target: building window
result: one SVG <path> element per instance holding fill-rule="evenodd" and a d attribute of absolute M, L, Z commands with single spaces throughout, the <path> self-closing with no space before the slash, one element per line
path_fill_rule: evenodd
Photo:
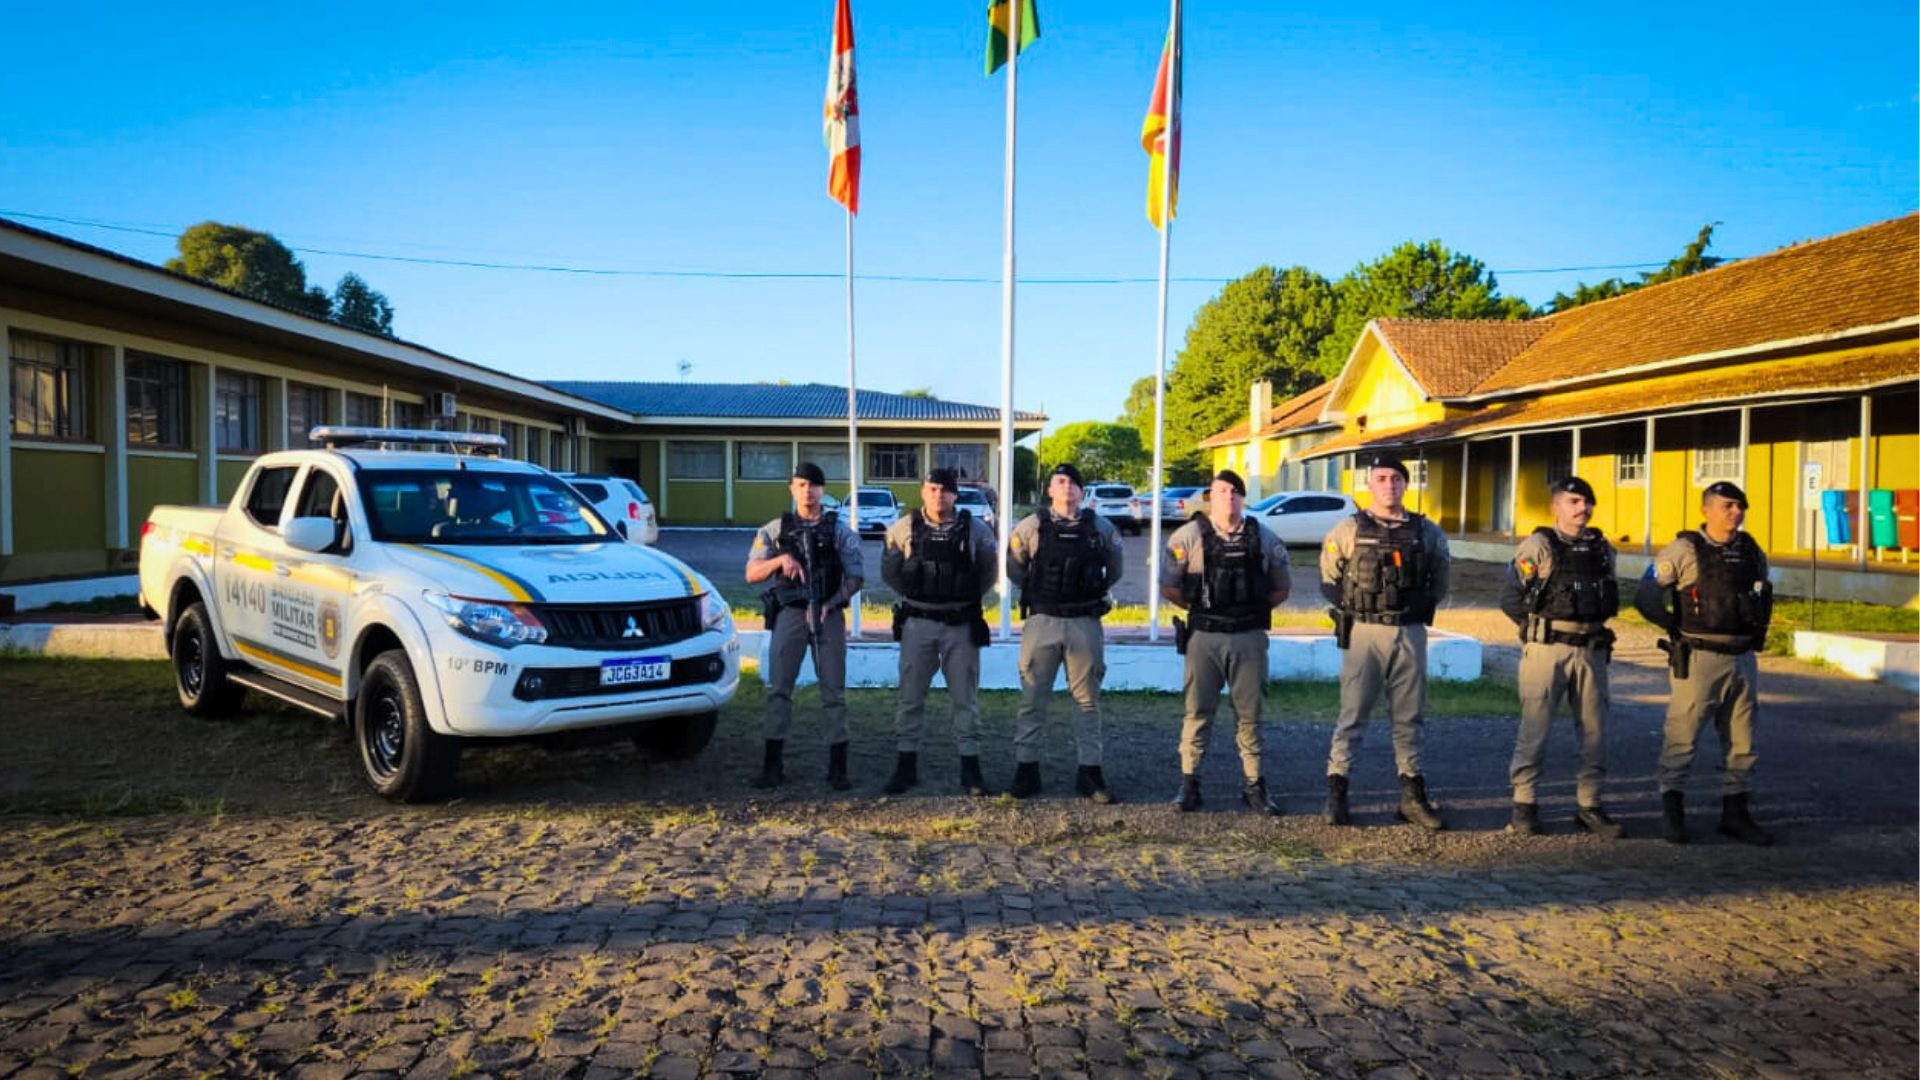
<path fill-rule="evenodd" d="M 325 423 L 326 391 L 322 388 L 300 384 L 288 383 L 287 391 L 288 447 L 292 449 L 306 449 L 310 443 L 309 434 L 313 428 L 321 426 Z"/>
<path fill-rule="evenodd" d="M 258 453 L 261 448 L 260 404 L 262 380 L 258 376 L 240 373 L 220 372 L 215 378 L 214 422 L 216 450 L 222 453 Z"/>
<path fill-rule="evenodd" d="M 468 430 L 475 433 L 498 434 L 498 427 L 499 423 L 495 418 L 480 416 L 470 416 L 470 426 Z"/>
<path fill-rule="evenodd" d="M 374 395 L 348 391 L 345 395 L 343 423 L 348 426 L 361 426 L 365 427 L 382 426 L 382 411 L 380 398 Z"/>
<path fill-rule="evenodd" d="M 523 424 L 502 420 L 500 424 L 500 434 L 507 443 L 504 452 L 505 456 L 514 457 L 522 454 L 522 440 Z"/>
<path fill-rule="evenodd" d="M 426 430 L 432 427 L 427 421 L 425 407 L 422 403 L 394 400 L 387 406 L 392 419 L 389 426 L 409 430 Z"/>
<path fill-rule="evenodd" d="M 1426 490 L 1428 482 L 1428 462 L 1421 457 L 1405 463 L 1409 470 L 1408 490 Z"/>
<path fill-rule="evenodd" d="M 125 365 L 127 441 L 129 445 L 178 448 L 187 446 L 186 365 L 178 360 L 129 353 Z"/>
<path fill-rule="evenodd" d="M 890 482 L 920 480 L 919 455 L 920 447 L 916 444 L 891 444 L 879 443 L 868 446 L 868 479 L 877 482 Z"/>
<path fill-rule="evenodd" d="M 725 444 L 717 441 L 670 441 L 668 445 L 668 475 L 671 480 L 724 480 L 726 476 L 725 467 Z"/>
<path fill-rule="evenodd" d="M 791 476 L 791 443 L 741 442 L 736 445 L 736 478 L 742 480 L 771 481 L 784 481 Z"/>
<path fill-rule="evenodd" d="M 568 468 L 568 463 L 565 456 L 566 438 L 560 431 L 549 431 L 547 439 L 547 456 L 546 467 L 557 472 Z"/>
<path fill-rule="evenodd" d="M 933 466 L 956 469 L 960 480 L 981 481 L 987 478 L 987 448 L 984 444 L 972 443 L 956 444 L 934 444 L 932 449 L 933 455 Z"/>
<path fill-rule="evenodd" d="M 1646 452 L 1622 452 L 1615 455 L 1615 486 L 1642 486 L 1646 483 L 1648 468 Z"/>
<path fill-rule="evenodd" d="M 10 334 L 10 391 L 12 430 L 16 436 L 53 440 L 86 440 L 90 433 L 86 417 L 87 362 L 93 353 L 89 345 Z"/>
<path fill-rule="evenodd" d="M 847 442 L 833 443 L 801 443 L 799 447 L 799 461 L 812 463 L 818 466 L 829 483 L 848 481 L 850 476 L 848 465 L 849 459 Z"/>
<path fill-rule="evenodd" d="M 1704 487 L 1716 481 L 1726 480 L 1738 483 L 1742 480 L 1743 471 L 1741 464 L 1739 446 L 1698 447 L 1693 452 L 1693 475 L 1694 485 Z"/>

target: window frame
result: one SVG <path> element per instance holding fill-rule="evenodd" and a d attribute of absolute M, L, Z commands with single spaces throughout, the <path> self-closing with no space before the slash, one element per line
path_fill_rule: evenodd
<path fill-rule="evenodd" d="M 913 482 L 922 479 L 920 465 L 921 443 L 869 443 L 867 447 L 865 481 L 869 483 Z M 884 461 L 888 468 L 881 468 Z"/>
<path fill-rule="evenodd" d="M 667 441 L 668 480 L 673 481 L 704 482 L 725 482 L 728 476 L 726 444 L 723 440 L 711 439 L 676 439 Z M 681 456 L 688 449 L 698 449 L 704 458 L 709 452 L 718 453 L 710 476 L 684 471 L 685 462 Z"/>
<path fill-rule="evenodd" d="M 128 351 L 125 358 L 126 444 L 130 449 L 155 450 L 185 450 L 190 448 L 191 412 L 189 387 L 191 381 L 186 362 L 161 355 Z M 148 433 L 148 409 L 151 413 L 151 438 L 145 437 Z M 140 438 L 135 435 L 136 422 L 140 427 Z"/>
<path fill-rule="evenodd" d="M 256 455 L 262 451 L 264 379 L 256 374 L 240 371 L 216 370 L 213 374 L 213 425 L 215 452 L 219 454 Z"/>
<path fill-rule="evenodd" d="M 1694 487 L 1704 488 L 1718 481 L 1727 481 L 1737 484 L 1744 483 L 1744 456 L 1738 443 L 1728 445 L 1708 446 L 1695 446 L 1688 450 Z M 1730 461 L 1731 468 L 1721 467 L 1721 461 Z"/>
<path fill-rule="evenodd" d="M 931 454 L 934 468 L 948 467 L 956 470 L 961 481 L 986 482 L 990 463 L 990 452 L 987 444 L 979 442 L 932 443 Z M 978 472 L 969 472 L 977 464 Z"/>
<path fill-rule="evenodd" d="M 791 478 L 793 469 L 793 443 L 755 440 L 735 442 L 733 471 L 735 480 L 750 482 L 785 482 Z M 749 458 L 755 458 L 760 471 L 749 476 Z M 777 470 L 767 467 L 777 455 L 779 464 Z"/>
<path fill-rule="evenodd" d="M 1649 456 L 1646 451 L 1617 451 L 1614 456 L 1614 487 L 1644 487 L 1647 483 L 1649 471 Z"/>
<path fill-rule="evenodd" d="M 8 334 L 8 392 L 10 400 L 9 424 L 13 440 L 60 443 L 91 443 L 92 426 L 89 408 L 91 374 L 96 346 L 81 342 L 14 331 Z M 49 347 L 50 358 L 25 355 L 26 342 Z M 36 375 L 45 377 L 52 404 L 42 409 L 40 380 Z M 35 408 L 23 409 L 23 392 L 34 399 Z M 51 430 L 40 431 L 42 419 Z"/>
<path fill-rule="evenodd" d="M 312 429 L 326 424 L 327 390 L 323 387 L 289 381 L 286 387 L 287 397 L 287 446 L 291 449 L 305 449 L 311 446 L 310 433 Z"/>

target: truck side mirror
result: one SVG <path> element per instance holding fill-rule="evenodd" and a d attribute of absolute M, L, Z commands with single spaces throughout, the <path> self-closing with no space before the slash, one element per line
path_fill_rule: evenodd
<path fill-rule="evenodd" d="M 334 542 L 336 535 L 336 524 L 332 517 L 295 517 L 287 521 L 283 529 L 283 537 L 289 546 L 299 550 L 318 553 L 327 550 Z"/>

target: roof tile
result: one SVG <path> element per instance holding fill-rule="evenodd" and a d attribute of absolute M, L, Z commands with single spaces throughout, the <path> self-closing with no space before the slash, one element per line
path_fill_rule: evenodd
<path fill-rule="evenodd" d="M 703 417 L 844 420 L 847 416 L 847 387 L 822 384 L 635 382 L 613 381 L 548 381 L 550 387 L 646 417 Z M 859 389 L 857 393 L 857 410 L 861 420 L 999 422 L 1000 408 Z M 1015 410 L 1016 421 L 1044 422 L 1044 414 Z"/>

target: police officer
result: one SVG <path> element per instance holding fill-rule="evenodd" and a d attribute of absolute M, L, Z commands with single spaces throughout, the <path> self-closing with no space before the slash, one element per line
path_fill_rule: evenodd
<path fill-rule="evenodd" d="M 1579 477 L 1568 477 L 1550 485 L 1553 525 L 1540 527 L 1519 544 L 1504 576 L 1500 608 L 1520 629 L 1523 646 L 1518 675 L 1521 714 L 1510 770 L 1514 807 L 1508 831 L 1521 835 L 1539 835 L 1537 785 L 1554 707 L 1564 697 L 1571 712 L 1582 752 L 1576 792 L 1576 816 L 1580 826 L 1605 839 L 1619 838 L 1623 828 L 1606 814 L 1599 798 L 1606 771 L 1605 724 L 1610 703 L 1608 669 L 1614 637 L 1605 622 L 1619 612 L 1619 591 L 1613 547 L 1599 530 L 1588 526 L 1596 501 L 1592 486 Z"/>
<path fill-rule="evenodd" d="M 1764 646 L 1772 612 L 1772 595 L 1766 556 L 1742 527 L 1749 504 L 1742 489 L 1722 480 L 1703 491 L 1701 528 L 1682 532 L 1659 552 L 1641 580 L 1634 601 L 1641 614 L 1670 634 L 1660 645 L 1670 653 L 1671 693 L 1659 770 L 1665 839 L 1674 843 L 1687 843 L 1683 789 L 1703 723 L 1712 719 L 1722 745 L 1723 793 L 1719 832 L 1745 843 L 1766 846 L 1773 839 L 1752 820 L 1748 807 L 1749 780 L 1754 766 L 1753 731 L 1758 703 L 1756 650 Z"/>
<path fill-rule="evenodd" d="M 1182 786 L 1173 804 L 1184 813 L 1201 807 L 1200 770 L 1222 689 L 1228 687 L 1237 721 L 1237 743 L 1245 780 L 1240 799 L 1252 811 L 1278 816 L 1282 809 L 1263 781 L 1259 720 L 1268 666 L 1268 638 L 1272 609 L 1285 601 L 1291 590 L 1286 547 L 1255 519 L 1244 516 L 1245 483 L 1237 473 L 1224 469 L 1215 475 L 1209 487 L 1208 512 L 1178 528 L 1167 542 L 1159 582 L 1162 599 L 1190 612 L 1186 626 L 1176 625 L 1177 640 L 1184 655 L 1185 712 L 1180 743 Z"/>
<path fill-rule="evenodd" d="M 1008 577 L 1021 590 L 1022 626 L 1019 661 L 1023 693 L 1015 724 L 1016 772 L 1010 789 L 1013 796 L 1024 799 L 1042 791 L 1038 762 L 1043 727 L 1055 677 L 1064 661 L 1069 689 L 1078 707 L 1072 732 L 1079 766 L 1075 783 L 1076 793 L 1099 803 L 1113 802 L 1102 773 L 1103 736 L 1098 694 L 1105 670 L 1102 616 L 1111 609 L 1109 589 L 1120 580 L 1124 565 L 1121 539 L 1113 526 L 1090 508 L 1083 508 L 1084 483 L 1077 467 L 1064 462 L 1053 469 L 1048 481 L 1048 503 L 1016 524 L 1009 541 Z"/>
<path fill-rule="evenodd" d="M 988 796 L 979 761 L 979 653 L 990 635 L 981 610 L 981 599 L 997 578 L 997 543 L 991 530 L 967 511 L 955 512 L 959 477 L 952 468 L 935 468 L 928 473 L 921 487 L 922 506 L 887 529 L 882 565 L 883 581 L 903 598 L 894 608 L 894 634 L 899 646 L 898 687 L 895 729 L 898 757 L 895 771 L 883 789 L 886 794 L 901 794 L 918 783 L 917 766 L 930 683 L 936 671 L 944 675 L 952 710 L 962 789 L 972 796 Z"/>
<path fill-rule="evenodd" d="M 1336 637 L 1344 651 L 1339 712 L 1328 759 L 1327 821 L 1336 825 L 1350 825 L 1348 772 L 1367 717 L 1382 690 L 1386 690 L 1401 794 L 1398 816 L 1433 831 L 1445 824 L 1426 796 L 1420 758 L 1427 662 L 1427 628 L 1448 591 L 1450 555 L 1444 534 L 1434 523 L 1402 505 L 1410 474 L 1402 461 L 1386 454 L 1362 462 L 1371 499 L 1369 507 L 1336 524 L 1320 552 L 1321 592 L 1335 607 Z"/>
<path fill-rule="evenodd" d="M 795 508 L 762 527 L 754 538 L 744 575 L 749 583 L 771 582 L 763 600 L 771 638 L 768 653 L 766 731 L 763 770 L 753 785 L 767 790 L 783 782 L 783 750 L 792 718 L 792 693 L 803 661 L 811 647 L 829 743 L 828 784 L 838 791 L 851 787 L 847 774 L 848 729 L 845 704 L 846 640 L 845 607 L 863 585 L 863 560 L 858 537 L 832 512 L 823 511 L 825 475 L 815 463 L 803 462 L 796 468 L 789 485 Z"/>

